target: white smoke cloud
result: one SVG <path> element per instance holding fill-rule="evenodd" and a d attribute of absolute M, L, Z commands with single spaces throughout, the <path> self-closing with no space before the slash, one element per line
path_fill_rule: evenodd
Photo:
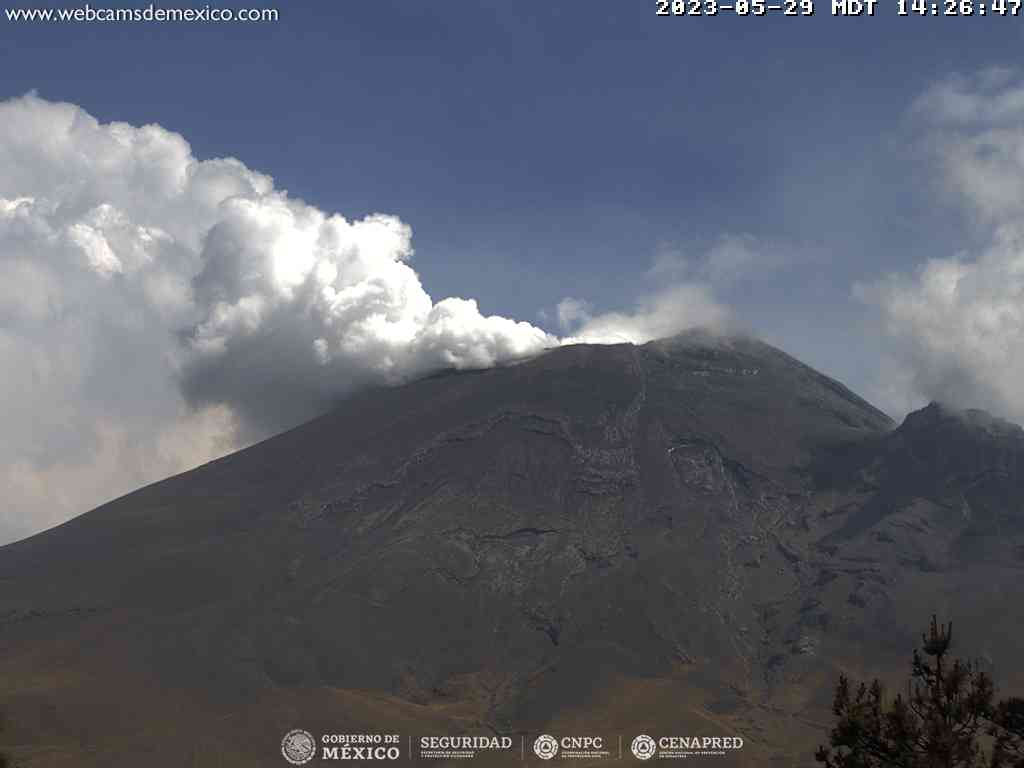
<path fill-rule="evenodd" d="M 191 338 L 193 355 L 184 368 L 183 391 L 194 404 L 228 403 L 261 433 L 290 425 L 323 411 L 337 398 L 370 383 L 393 383 L 440 367 L 481 368 L 527 355 L 557 343 L 556 338 L 526 323 L 481 314 L 475 301 L 449 297 L 434 304 L 408 260 L 412 257 L 411 228 L 392 216 L 374 215 L 357 222 L 327 214 L 276 192 L 253 198 L 233 198 L 221 203 L 221 217 L 207 234 L 201 256 L 202 268 L 193 280 L 194 298 L 202 313 Z"/>
<path fill-rule="evenodd" d="M 724 330 L 729 324 L 731 317 L 729 310 L 717 301 L 710 286 L 700 283 L 680 282 L 641 299 L 632 312 L 611 312 L 593 315 L 588 303 L 572 298 L 562 299 L 557 309 L 562 330 L 570 334 L 563 342 L 568 343 L 586 343 L 609 344 L 628 342 L 638 344 L 672 335 L 684 329 L 700 326 L 715 330 Z"/>
<path fill-rule="evenodd" d="M 933 86 L 916 101 L 912 114 L 929 133 L 931 145 L 949 188 L 977 228 L 985 245 L 975 253 L 948 254 L 931 259 L 913 274 L 892 275 L 874 283 L 855 286 L 855 295 L 880 309 L 882 324 L 893 344 L 879 392 L 893 412 L 933 399 L 964 407 L 982 407 L 1024 421 L 1024 248 L 1024 82 L 1007 70 L 999 69 L 945 80 Z"/>
<path fill-rule="evenodd" d="M 156 125 L 102 124 L 76 105 L 50 102 L 31 94 L 0 103 L 0 406 L 4 435 L 0 449 L 0 542 L 40 530 L 147 483 L 191 467 L 312 417 L 360 387 L 403 381 L 438 368 L 481 368 L 519 359 L 559 343 L 645 341 L 695 325 L 720 323 L 727 315 L 708 286 L 679 279 L 629 312 L 594 315 L 586 303 L 563 302 L 558 321 L 573 334 L 563 340 L 527 323 L 483 314 L 472 299 L 448 298 L 435 302 L 425 291 L 412 265 L 411 228 L 393 216 L 377 214 L 355 221 L 319 210 L 274 188 L 273 180 L 233 159 L 197 160 L 183 137 Z"/>
<path fill-rule="evenodd" d="M 482 368 L 537 352 L 559 340 L 530 324 L 482 314 L 474 301 L 452 297 L 434 303 L 409 263 L 413 254 L 410 228 L 393 216 L 375 215 L 354 222 L 319 210 L 275 189 L 272 180 L 233 159 L 196 160 L 184 138 L 157 125 L 101 124 L 76 105 L 49 102 L 32 94 L 0 103 L 0 370 L 0 421 L 5 424 L 0 449 L 0 542 L 39 530 L 143 484 L 199 463 L 314 414 L 359 386 L 399 381 L 439 367 Z"/>
<path fill-rule="evenodd" d="M 685 247 L 672 243 L 660 243 L 645 277 L 660 286 L 639 299 L 632 310 L 597 313 L 590 302 L 576 297 L 566 297 L 555 307 L 559 329 L 566 335 L 562 343 L 641 343 L 673 335 L 685 329 L 700 327 L 717 332 L 727 332 L 738 329 L 738 321 L 734 313 L 719 297 L 721 292 L 744 280 L 758 279 L 785 266 L 808 258 L 802 249 L 791 244 L 767 243 L 747 233 L 722 235 L 706 245 Z"/>

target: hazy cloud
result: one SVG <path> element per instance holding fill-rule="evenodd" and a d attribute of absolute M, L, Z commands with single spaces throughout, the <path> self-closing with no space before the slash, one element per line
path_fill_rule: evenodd
<path fill-rule="evenodd" d="M 567 335 L 562 343 L 643 343 L 696 327 L 727 332 L 737 324 L 734 313 L 718 294 L 734 282 L 763 275 L 796 258 L 797 250 L 767 245 L 749 234 L 725 234 L 702 249 L 694 248 L 686 249 L 675 244 L 663 243 L 657 249 L 645 277 L 658 287 L 641 296 L 630 311 L 597 312 L 590 302 L 576 297 L 566 297 L 557 305 L 556 314 L 560 330 Z"/>
<path fill-rule="evenodd" d="M 914 104 L 913 116 L 930 137 L 930 147 L 955 198 L 978 228 L 983 246 L 973 253 L 938 254 L 911 274 L 892 274 L 874 283 L 855 286 L 855 296 L 880 308 L 883 327 L 892 342 L 892 358 L 886 363 L 880 388 L 894 409 L 899 402 L 915 405 L 932 398 L 956 405 L 984 407 L 1024 421 L 1024 280 L 1024 81 L 1007 70 L 989 70 L 969 77 L 960 76 L 934 85 Z"/>
<path fill-rule="evenodd" d="M 800 244 L 765 241 L 749 233 L 725 233 L 706 245 L 699 246 L 664 243 L 659 247 L 647 275 L 656 281 L 689 282 L 702 283 L 720 289 L 745 281 L 761 280 L 792 266 L 811 262 L 819 257 L 815 252 Z"/>
<path fill-rule="evenodd" d="M 730 321 L 730 311 L 717 301 L 709 285 L 697 283 L 679 283 L 642 298 L 631 312 L 609 312 L 593 315 L 587 303 L 573 298 L 562 299 L 558 307 L 559 320 L 564 320 L 563 330 L 570 335 L 563 341 L 569 343 L 642 343 L 655 339 L 670 336 L 686 329 L 700 326 L 712 329 L 724 329 Z"/>
<path fill-rule="evenodd" d="M 593 308 L 589 301 L 568 297 L 561 300 L 557 306 L 556 310 L 558 325 L 563 332 L 570 332 L 581 324 L 591 319 Z"/>
<path fill-rule="evenodd" d="M 975 125 L 989 127 L 1002 124 L 1018 125 L 1024 117 L 1024 83 L 1019 82 L 1015 71 L 1009 68 L 991 67 L 969 75 L 956 74 L 936 82 L 917 98 L 911 108 L 911 112 L 934 126 L 954 126 Z"/>

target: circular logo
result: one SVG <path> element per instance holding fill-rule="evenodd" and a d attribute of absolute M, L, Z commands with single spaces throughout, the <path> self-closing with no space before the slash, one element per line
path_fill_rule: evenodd
<path fill-rule="evenodd" d="M 543 760 L 549 760 L 555 757 L 558 752 L 559 746 L 557 741 L 553 736 L 545 734 L 540 736 L 535 740 L 533 748 L 536 755 Z"/>
<path fill-rule="evenodd" d="M 656 743 L 654 739 L 647 735 L 639 735 L 631 742 L 631 750 L 634 756 L 641 760 L 647 760 L 653 757 L 656 752 Z"/>
<path fill-rule="evenodd" d="M 312 760 L 316 753 L 316 741 L 312 734 L 302 729 L 294 729 L 286 734 L 282 740 L 281 749 L 284 758 L 293 765 L 302 765 Z"/>

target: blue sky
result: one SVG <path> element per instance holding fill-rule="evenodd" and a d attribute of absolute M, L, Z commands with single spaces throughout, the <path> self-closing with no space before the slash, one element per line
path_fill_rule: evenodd
<path fill-rule="evenodd" d="M 376 211 L 396 216 L 412 227 L 413 266 L 430 296 L 476 298 L 483 313 L 515 318 L 562 336 L 557 307 L 568 296 L 589 302 L 589 316 L 628 310 L 672 281 L 701 282 L 738 322 L 874 399 L 896 416 L 928 397 L 946 396 L 958 405 L 984 405 L 1019 418 L 1024 406 L 1012 397 L 1015 368 L 1000 368 L 990 381 L 976 372 L 1024 351 L 1015 312 L 1022 295 L 1006 288 L 1015 208 L 988 217 L 991 195 L 1016 191 L 1015 138 L 1024 120 L 1018 105 L 1021 18 L 899 18 L 895 0 L 881 3 L 874 17 L 835 18 L 821 1 L 814 17 L 658 18 L 653 1 L 595 0 L 584 3 L 287 1 L 279 3 L 281 21 L 267 24 L 16 24 L 0 19 L 0 103 L 33 91 L 46 101 L 72 103 L 102 123 L 157 124 L 186 138 L 196 159 L 235 157 L 296 199 L 354 221 Z M 4 135 L 0 125 L 0 165 L 0 198 L 60 198 L 61 183 L 18 163 L 25 152 L 45 154 L 47 140 Z M 183 392 L 189 406 L 231 401 L 232 374 L 223 367 Z M 82 493 L 98 500 L 166 471 L 150 468 Z M 952 299 L 941 288 L 962 267 L 963 258 L 971 287 Z M 25 461 L 40 472 L 58 460 L 39 445 Z M 44 439 L 47 446 L 71 439 L 56 431 Z M 961 326 L 983 330 L 950 342 Z M 721 268 L 722 248 L 740 259 Z M 930 274 L 919 272 L 928 259 L 942 260 Z M 23 486 L 46 486 L 45 473 Z M 978 356 L 963 354 L 979 338 Z M 59 180 L 59 162 L 46 172 Z"/>

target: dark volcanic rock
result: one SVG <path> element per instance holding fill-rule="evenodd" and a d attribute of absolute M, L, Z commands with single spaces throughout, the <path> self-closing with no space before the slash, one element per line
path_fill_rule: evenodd
<path fill-rule="evenodd" d="M 900 426 L 837 383 L 761 342 L 693 333 L 649 345 L 562 347 L 521 365 L 473 373 L 447 374 L 354 398 L 320 419 L 224 459 L 131 494 L 48 532 L 0 549 L 1 705 L 12 725 L 5 737 L 26 765 L 280 765 L 276 742 L 292 726 L 322 732 L 515 733 L 572 728 L 631 737 L 644 730 L 745 736 L 745 764 L 805 764 L 822 735 L 836 673 L 899 675 L 930 610 L 961 621 L 964 652 L 990 657 L 1012 686 L 1022 683 L 1011 640 L 1024 619 L 1017 588 L 1024 565 L 1022 431 L 974 411 L 959 415 L 931 405 Z"/>

